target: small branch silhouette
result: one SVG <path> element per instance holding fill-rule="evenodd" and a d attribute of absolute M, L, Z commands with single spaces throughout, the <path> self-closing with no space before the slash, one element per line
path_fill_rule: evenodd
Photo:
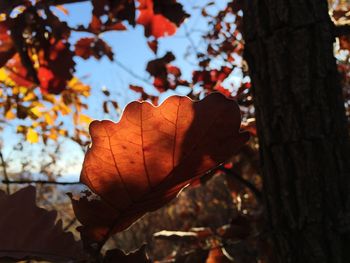
<path fill-rule="evenodd" d="M 233 170 L 222 167 L 218 169 L 219 170 L 233 177 L 239 182 L 249 189 L 255 196 L 257 200 L 261 203 L 263 198 L 261 191 L 252 183 L 242 177 L 236 172 Z"/>
<path fill-rule="evenodd" d="M 5 179 L 7 180 L 2 180 L 2 183 L 9 185 L 12 184 L 46 184 L 63 185 L 78 185 L 82 183 L 78 182 L 60 182 L 56 181 L 38 180 L 9 180 Z"/>

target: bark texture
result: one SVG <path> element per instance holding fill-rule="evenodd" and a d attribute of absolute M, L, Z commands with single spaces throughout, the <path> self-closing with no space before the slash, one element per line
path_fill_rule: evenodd
<path fill-rule="evenodd" d="M 350 153 L 348 133 L 341 88 L 333 54 L 333 27 L 328 14 L 327 0 L 246 0 L 244 6 L 244 37 L 246 42 L 245 55 L 249 65 L 252 81 L 259 140 L 261 149 L 261 158 L 266 208 L 272 236 L 279 262 L 287 263 L 350 263 L 350 245 L 349 240 L 350 218 L 350 174 L 349 163 Z"/>

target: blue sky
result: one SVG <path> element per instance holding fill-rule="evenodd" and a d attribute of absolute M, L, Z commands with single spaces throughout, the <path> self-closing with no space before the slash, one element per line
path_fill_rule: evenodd
<path fill-rule="evenodd" d="M 111 117 L 103 113 L 102 108 L 103 99 L 105 98 L 101 91 L 105 86 L 111 93 L 111 98 L 117 101 L 122 109 L 129 102 L 138 98 L 138 94 L 128 89 L 129 84 L 139 85 L 145 87 L 148 92 L 157 94 L 156 90 L 142 81 L 134 77 L 121 68 L 116 62 L 111 61 L 107 58 L 102 58 L 100 61 L 93 58 L 85 60 L 76 57 L 76 76 L 84 79 L 84 82 L 90 85 L 92 89 L 91 97 L 88 99 L 89 109 L 87 113 L 94 119 L 102 119 Z M 136 74 L 142 78 L 151 80 L 149 75 L 145 70 L 147 62 L 156 57 L 147 45 L 147 40 L 144 36 L 144 31 L 143 27 L 138 25 L 134 28 L 128 25 L 128 31 L 110 32 L 103 33 L 101 38 L 105 40 L 113 49 L 115 56 L 115 60 L 131 70 Z M 199 50 L 201 47 L 200 31 L 205 31 L 207 26 L 204 19 L 201 15 L 201 10 L 194 8 L 199 1 L 193 0 L 178 1 L 184 5 L 184 8 L 191 16 L 178 30 L 174 36 L 159 39 L 159 44 L 158 55 L 163 56 L 167 51 L 171 51 L 175 54 L 177 59 L 173 64 L 180 67 L 185 78 L 190 79 L 193 70 L 194 58 L 192 57 L 184 58 L 186 51 L 190 46 L 190 42 L 185 32 L 192 32 L 190 36 Z M 66 140 L 63 144 L 63 149 L 66 153 L 58 165 L 67 168 L 64 173 L 72 180 L 77 180 L 83 159 L 83 154 L 78 146 Z M 90 22 L 92 8 L 90 3 L 81 3 L 79 4 L 70 4 L 65 6 L 69 12 L 68 16 L 56 10 L 57 14 L 71 25 L 83 24 L 86 25 Z M 14 130 L 11 126 L 6 128 L 2 135 L 4 146 L 4 152 L 5 158 L 10 158 L 14 159 L 16 164 L 9 169 L 15 171 L 19 169 L 18 164 L 22 156 L 18 156 L 12 150 L 13 145 L 18 142 L 18 136 L 14 136 Z M 32 155 L 40 154 L 40 147 L 34 145 L 25 144 L 25 150 Z M 73 43 L 81 37 L 90 35 L 86 33 L 73 33 L 71 39 Z M 223 6 L 227 1 L 225 0 L 218 0 L 216 5 Z M 167 92 L 160 97 L 164 99 L 168 96 L 174 94 L 174 92 Z M 202 5 L 208 1 L 200 1 Z M 182 94 L 186 91 L 182 90 Z"/>

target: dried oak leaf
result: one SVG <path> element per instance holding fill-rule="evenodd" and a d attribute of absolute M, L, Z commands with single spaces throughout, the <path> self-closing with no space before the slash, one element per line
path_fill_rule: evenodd
<path fill-rule="evenodd" d="M 83 59 L 87 59 L 91 57 L 92 56 L 98 59 L 105 55 L 112 61 L 114 56 L 112 49 L 106 42 L 99 38 L 98 38 L 86 37 L 88 38 L 83 38 L 79 39 L 77 43 L 75 45 L 75 54 L 78 56 L 82 57 Z"/>
<path fill-rule="evenodd" d="M 71 233 L 62 231 L 62 221 L 56 222 L 56 211 L 50 211 L 37 207 L 35 201 L 35 195 L 36 191 L 34 187 L 28 186 L 11 195 L 7 195 L 2 191 L 0 191 L 0 210 L 2 211 L 0 217 L 0 261 L 7 259 L 23 260 L 28 259 L 45 260 L 57 262 L 65 262 L 71 260 L 76 260 L 84 258 L 81 243 L 75 241 Z"/>
<path fill-rule="evenodd" d="M 92 145 L 86 154 L 81 174 L 80 181 L 85 184 L 95 193 L 100 196 L 101 200 L 90 200 L 86 196 L 78 200 L 72 199 L 73 208 L 78 219 L 83 225 L 80 229 L 83 239 L 93 241 L 101 241 L 109 235 L 126 229 L 135 221 L 147 212 L 157 210 L 174 198 L 183 188 L 223 162 L 229 158 L 239 150 L 249 138 L 249 133 L 240 133 L 240 111 L 235 101 L 227 99 L 219 93 L 213 93 L 201 101 L 194 102 L 187 97 L 173 96 L 164 101 L 158 108 L 146 102 L 132 102 L 126 107 L 119 123 L 108 121 L 95 121 L 90 124 L 90 132 L 92 139 Z"/>
<path fill-rule="evenodd" d="M 170 36 L 176 33 L 177 26 L 167 18 L 161 14 L 156 14 L 154 11 L 154 5 L 153 0 L 139 0 L 139 5 L 138 10 L 139 8 L 140 14 L 137 19 L 137 23 L 143 25 L 145 29 L 145 37 L 153 36 L 157 39 L 158 38 L 166 36 Z"/>

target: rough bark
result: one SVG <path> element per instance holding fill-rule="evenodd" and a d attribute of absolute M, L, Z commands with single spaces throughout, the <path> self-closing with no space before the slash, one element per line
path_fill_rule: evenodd
<path fill-rule="evenodd" d="M 252 82 L 258 132 L 260 147 L 266 209 L 272 237 L 279 263 L 350 263 L 350 245 L 349 240 L 350 218 L 350 173 L 349 164 L 350 152 L 346 118 L 344 112 L 344 105 L 333 52 L 333 26 L 329 18 L 326 0 L 250 0 L 244 1 L 244 37 L 246 42 L 245 55 L 249 65 Z"/>

